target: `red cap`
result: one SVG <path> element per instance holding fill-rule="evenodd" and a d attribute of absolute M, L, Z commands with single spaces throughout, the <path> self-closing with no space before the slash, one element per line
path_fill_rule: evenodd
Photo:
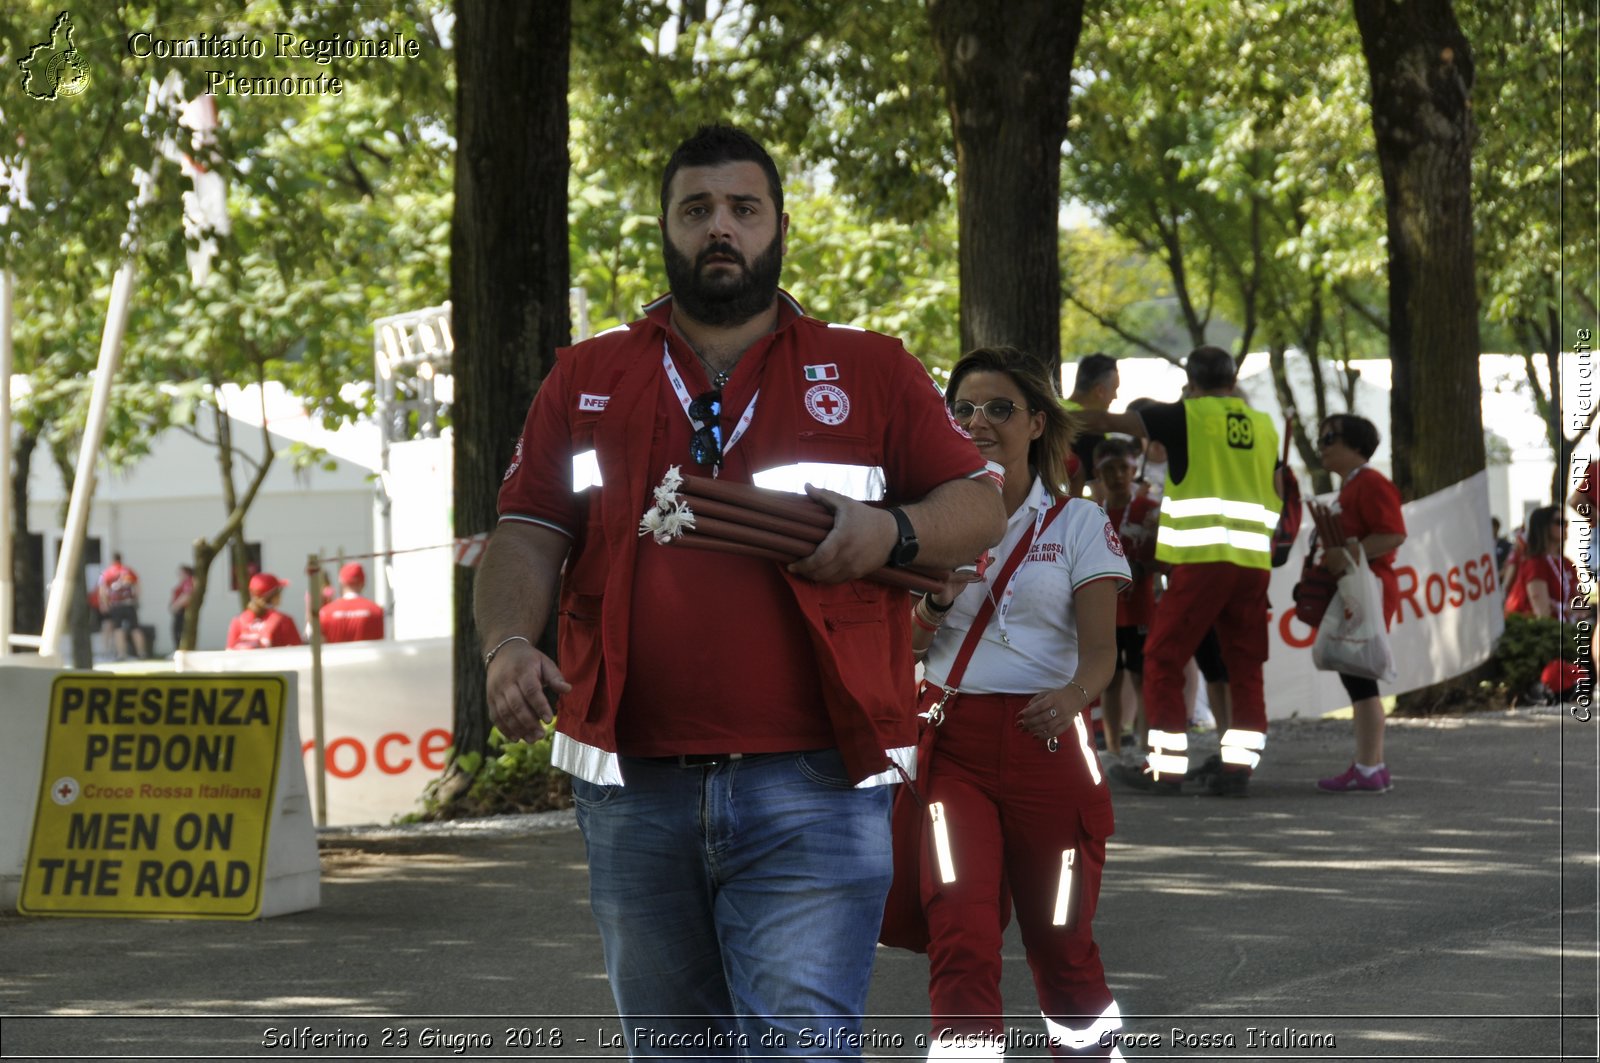
<path fill-rule="evenodd" d="M 365 574 L 362 564 L 355 562 L 348 562 L 339 569 L 339 583 L 358 589 L 365 585 Z"/>
<path fill-rule="evenodd" d="M 262 572 L 251 577 L 249 584 L 250 595 L 254 598 L 263 600 L 275 591 L 288 585 L 288 580 L 281 580 L 270 573 Z"/>

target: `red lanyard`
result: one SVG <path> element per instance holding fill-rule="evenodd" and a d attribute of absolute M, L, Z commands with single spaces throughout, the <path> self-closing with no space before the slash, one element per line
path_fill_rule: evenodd
<path fill-rule="evenodd" d="M 937 724 L 942 717 L 943 707 L 956 692 L 983 633 L 996 608 L 994 595 L 988 594 L 976 614 L 973 623 L 957 653 L 944 684 L 944 694 L 927 715 Z M 1041 522 L 1036 522 L 1033 534 L 1020 538 L 996 577 L 995 585 L 1008 588 L 1012 578 L 1033 545 L 1054 520 L 1066 507 L 1068 499 L 1063 498 L 1055 502 Z"/>

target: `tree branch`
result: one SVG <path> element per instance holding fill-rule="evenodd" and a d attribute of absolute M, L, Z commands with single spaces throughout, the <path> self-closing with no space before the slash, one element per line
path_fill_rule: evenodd
<path fill-rule="evenodd" d="M 1390 332 L 1389 323 L 1380 315 L 1368 307 L 1352 293 L 1348 290 L 1348 286 L 1342 283 L 1336 283 L 1333 287 L 1333 291 L 1343 302 L 1387 338 Z"/>
<path fill-rule="evenodd" d="M 1071 287 L 1063 285 L 1062 296 L 1092 318 L 1103 327 L 1108 329 L 1129 343 L 1168 361 L 1175 365 L 1182 365 L 1182 359 L 1156 346 L 1147 340 L 1125 329 L 1115 319 L 1107 317 L 1079 298 Z"/>
<path fill-rule="evenodd" d="M 1589 293 L 1569 283 L 1568 288 L 1569 295 L 1582 306 L 1590 317 L 1600 317 L 1600 310 Z"/>
<path fill-rule="evenodd" d="M 351 177 L 351 181 L 363 198 L 373 198 L 375 194 L 373 187 L 358 165 L 352 152 L 346 151 L 343 156 L 344 164 Z"/>

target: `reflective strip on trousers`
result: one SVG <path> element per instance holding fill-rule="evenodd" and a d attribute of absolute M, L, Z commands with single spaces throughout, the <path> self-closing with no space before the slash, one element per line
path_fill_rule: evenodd
<path fill-rule="evenodd" d="M 941 882 L 947 884 L 956 881 L 956 873 L 954 868 L 948 829 L 944 816 L 944 802 L 933 802 L 928 804 Z"/>
<path fill-rule="evenodd" d="M 1074 849 L 1066 849 L 1062 855 L 1062 868 L 1052 922 L 1055 926 L 1066 926 L 1070 920 L 1076 853 Z"/>
<path fill-rule="evenodd" d="M 859 501 L 882 501 L 886 495 L 886 477 L 882 467 L 838 463 L 801 462 L 754 472 L 752 482 L 759 487 L 803 495 L 807 484 L 833 491 Z"/>
<path fill-rule="evenodd" d="M 1182 777 L 1187 771 L 1188 764 L 1187 749 L 1187 734 L 1183 732 L 1173 733 L 1152 729 L 1148 731 L 1147 740 L 1150 751 L 1146 760 L 1153 775 L 1157 780 L 1163 775 Z"/>
<path fill-rule="evenodd" d="M 1266 735 L 1262 732 L 1229 728 L 1220 738 L 1220 753 L 1222 761 L 1226 764 L 1243 766 L 1253 770 L 1260 763 L 1260 751 L 1264 749 Z"/>
<path fill-rule="evenodd" d="M 1043 1016 L 1051 1043 L 1057 1046 L 1073 1049 L 1081 1049 L 1102 1043 L 1107 1035 L 1121 1028 L 1120 1012 L 1114 1000 L 1095 1022 L 1084 1030 L 1076 1031 L 1053 1019 L 1048 1015 Z M 1112 1058 L 1122 1058 L 1114 1054 Z"/>
<path fill-rule="evenodd" d="M 1087 727 L 1084 722 L 1083 713 L 1079 714 L 1073 718 L 1078 738 L 1080 751 L 1087 766 L 1094 784 L 1099 785 L 1102 779 L 1098 758 L 1095 753 L 1090 742 Z"/>

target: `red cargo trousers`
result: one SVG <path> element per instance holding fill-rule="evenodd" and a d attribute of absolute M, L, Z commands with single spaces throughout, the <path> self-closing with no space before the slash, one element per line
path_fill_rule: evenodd
<path fill-rule="evenodd" d="M 1222 738 L 1224 747 L 1232 746 L 1228 735 L 1235 735 L 1242 764 L 1255 758 L 1264 743 L 1267 726 L 1262 667 L 1268 656 L 1268 601 L 1269 570 L 1244 567 L 1225 562 L 1176 564 L 1169 577 L 1167 589 L 1158 602 L 1146 639 L 1143 687 L 1149 729 L 1178 737 L 1187 733 L 1183 670 L 1210 628 L 1217 630 L 1232 700 L 1232 730 Z"/>
<path fill-rule="evenodd" d="M 1060 738 L 1056 751 L 1018 727 L 1016 717 L 1032 695 L 958 695 L 947 707 L 926 777 L 917 782 L 929 805 L 931 842 L 925 851 L 924 900 L 930 928 L 931 1059 L 984 1057 L 986 1043 L 1003 1055 L 1006 1035 L 999 986 L 1007 891 L 1019 923 L 1053 1055 L 1067 1058 L 1116 1059 L 1114 1034 L 1121 1026 L 1091 930 L 1108 838 L 1114 828 L 1110 797 L 1091 742 L 1085 713 Z"/>

